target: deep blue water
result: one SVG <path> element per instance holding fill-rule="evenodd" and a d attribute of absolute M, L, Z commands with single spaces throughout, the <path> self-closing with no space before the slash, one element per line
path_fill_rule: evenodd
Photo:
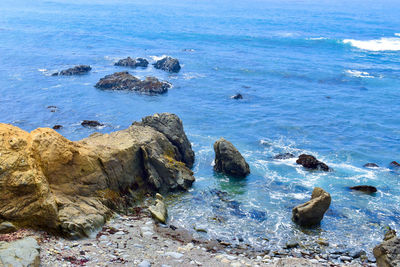
<path fill-rule="evenodd" d="M 107 124 L 100 132 L 109 132 L 124 128 L 144 116 L 159 112 L 172 112 L 180 116 L 196 154 L 195 174 L 197 181 L 190 193 L 171 196 L 169 210 L 172 223 L 189 228 L 208 228 L 208 233 L 202 236 L 226 239 L 241 238 L 257 247 L 280 247 L 293 238 L 312 243 L 317 238 L 327 239 L 333 251 L 342 245 L 346 248 L 370 250 L 381 240 L 385 226 L 400 227 L 400 175 L 387 168 L 391 161 L 400 159 L 400 16 L 400 6 L 397 1 L 319 1 L 315 0 L 305 1 L 208 1 L 110 1 L 43 1 L 1 0 L 0 5 L 0 106 L 1 122 L 11 123 L 29 131 L 39 127 L 51 127 L 57 123 L 64 126 L 60 133 L 75 141 L 95 131 L 79 126 L 83 119 L 95 119 Z M 175 86 L 166 95 L 149 96 L 133 93 L 100 91 L 92 86 L 103 76 L 126 69 L 140 78 L 151 75 L 171 82 Z M 213 153 L 212 143 L 222 136 L 233 142 L 249 162 L 252 174 L 242 181 L 214 174 L 212 170 Z M 314 186 L 320 186 L 332 194 L 332 204 L 320 227 L 310 232 L 303 232 L 291 222 L 291 208 L 308 200 Z M 112 66 L 115 61 L 126 56 L 151 58 L 170 55 L 179 59 L 184 67 L 178 74 L 170 74 L 151 68 L 135 70 Z M 274 161 L 271 156 L 281 152 L 312 153 L 335 170 L 329 173 L 309 172 L 296 165 L 294 160 Z M 50 77 L 51 73 L 79 64 L 89 64 L 94 68 L 89 75 L 74 77 Z M 375 185 L 379 191 L 373 196 L 350 192 L 346 187 L 360 184 Z M 366 169 L 361 166 L 368 162 L 375 162 L 382 168 Z M 244 96 L 244 100 L 233 100 L 229 97 L 239 92 Z M 215 190 L 227 192 L 222 201 Z M 48 105 L 58 106 L 57 112 L 49 112 Z"/>

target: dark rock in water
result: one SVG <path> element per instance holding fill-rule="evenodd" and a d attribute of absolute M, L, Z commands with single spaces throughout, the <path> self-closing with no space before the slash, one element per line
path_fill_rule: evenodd
<path fill-rule="evenodd" d="M 145 80 L 141 80 L 131 75 L 127 72 L 118 72 L 113 74 L 105 76 L 106 77 L 100 79 L 100 81 L 94 87 L 105 90 L 125 90 L 136 91 L 144 93 L 153 94 L 159 94 L 166 93 L 171 86 L 171 84 L 167 82 L 161 81 L 154 77 L 148 77 L 147 76 Z"/>
<path fill-rule="evenodd" d="M 53 129 L 57 130 L 62 128 L 64 126 L 60 125 L 55 125 L 54 124 Z"/>
<path fill-rule="evenodd" d="M 235 100 L 242 99 L 243 99 L 243 96 L 239 93 L 233 96 L 230 97 L 233 99 L 237 99 Z"/>
<path fill-rule="evenodd" d="M 248 164 L 238 150 L 234 147 L 232 143 L 222 138 L 217 141 L 214 144 L 215 157 L 215 161 L 214 170 L 220 172 L 236 177 L 246 177 L 250 173 L 250 169 Z"/>
<path fill-rule="evenodd" d="M 299 164 L 308 169 L 316 170 L 329 171 L 330 171 L 330 168 L 324 163 L 316 159 L 314 156 L 311 155 L 301 154 L 295 163 Z"/>
<path fill-rule="evenodd" d="M 378 168 L 379 166 L 377 164 L 373 163 L 367 163 L 363 165 L 363 167 L 368 168 Z"/>
<path fill-rule="evenodd" d="M 322 189 L 323 188 L 315 187 L 312 193 L 311 200 L 294 208 L 292 211 L 293 216 L 292 217 L 293 221 L 301 226 L 309 227 L 311 226 L 318 225 L 323 218 L 325 213 L 329 208 L 331 201 L 331 195 Z"/>
<path fill-rule="evenodd" d="M 358 186 L 350 187 L 351 190 L 362 191 L 362 192 L 370 194 L 373 193 L 377 192 L 377 189 L 375 187 L 366 185 L 362 185 Z"/>
<path fill-rule="evenodd" d="M 132 67 L 132 68 L 141 67 L 145 68 L 147 67 L 149 63 L 146 59 L 142 58 L 140 58 L 132 59 L 131 57 L 127 57 L 127 58 L 119 60 L 118 62 L 113 65 L 117 66 Z"/>
<path fill-rule="evenodd" d="M 156 69 L 159 69 L 170 72 L 179 72 L 181 68 L 179 61 L 177 59 L 167 56 L 169 57 L 165 57 L 157 61 L 153 64 Z"/>
<path fill-rule="evenodd" d="M 56 76 L 60 75 L 67 76 L 76 75 L 80 75 L 88 73 L 92 68 L 90 66 L 86 65 L 78 65 L 80 66 L 75 66 L 75 67 L 60 71 L 60 72 L 53 73 L 52 76 Z"/>
<path fill-rule="evenodd" d="M 282 154 L 278 154 L 273 157 L 275 159 L 288 159 L 296 157 L 291 153 L 284 153 Z"/>
<path fill-rule="evenodd" d="M 400 164 L 397 162 L 396 161 L 392 161 L 390 164 L 390 167 L 395 168 L 400 168 Z"/>
<path fill-rule="evenodd" d="M 377 266 L 382 267 L 389 267 L 400 266 L 400 238 L 397 236 L 395 231 L 390 228 L 386 234 L 385 233 L 384 241 L 373 249 L 373 253 L 376 260 Z"/>
<path fill-rule="evenodd" d="M 101 122 L 90 120 L 86 120 L 82 121 L 81 125 L 85 127 L 95 127 L 104 126 L 104 124 L 99 123 Z"/>

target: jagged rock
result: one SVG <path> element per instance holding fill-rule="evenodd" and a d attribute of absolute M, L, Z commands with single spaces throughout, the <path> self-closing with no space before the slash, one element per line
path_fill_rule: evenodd
<path fill-rule="evenodd" d="M 351 190 L 361 191 L 362 192 L 370 194 L 377 192 L 377 189 L 375 187 L 366 185 L 362 185 L 358 186 L 350 187 Z"/>
<path fill-rule="evenodd" d="M 330 168 L 324 163 L 316 159 L 314 156 L 311 155 L 301 154 L 295 163 L 299 164 L 308 169 L 316 170 L 329 171 L 330 171 Z"/>
<path fill-rule="evenodd" d="M 87 127 L 96 127 L 103 126 L 105 125 L 97 121 L 91 120 L 83 120 L 81 124 L 82 126 Z"/>
<path fill-rule="evenodd" d="M 312 193 L 311 200 L 294 208 L 292 211 L 293 214 L 292 219 L 293 221 L 301 226 L 309 227 L 310 226 L 318 225 L 323 218 L 325 213 L 329 207 L 331 202 L 331 195 L 322 189 L 323 188 L 315 187 Z"/>
<path fill-rule="evenodd" d="M 381 244 L 377 245 L 373 250 L 374 257 L 376 258 L 376 262 L 378 267 L 389 267 L 400 266 L 400 238 L 397 236 L 395 230 L 389 229 L 385 235 L 384 240 Z"/>
<path fill-rule="evenodd" d="M 53 73 L 52 76 L 56 76 L 60 75 L 67 76 L 76 75 L 80 75 L 88 73 L 92 68 L 90 66 L 86 65 L 78 65 L 80 66 L 75 66 L 75 67 L 60 71 L 60 72 Z"/>
<path fill-rule="evenodd" d="M 142 58 L 140 58 L 132 59 L 131 57 L 127 57 L 127 58 L 119 60 L 118 62 L 113 65 L 117 66 L 132 67 L 134 68 L 139 67 L 147 68 L 145 67 L 147 67 L 149 63 L 146 59 Z"/>
<path fill-rule="evenodd" d="M 225 174 L 237 177 L 245 177 L 250 173 L 250 169 L 248 164 L 240 153 L 233 145 L 233 144 L 223 138 L 221 138 L 214 143 L 215 158 L 215 162 L 214 169 L 215 171 L 225 173 Z"/>
<path fill-rule="evenodd" d="M 379 166 L 377 164 L 373 163 L 367 163 L 363 165 L 363 167 L 368 168 L 378 168 Z"/>
<path fill-rule="evenodd" d="M 235 100 L 242 99 L 243 99 L 243 96 L 239 93 L 233 96 L 230 97 L 233 99 L 237 99 Z"/>
<path fill-rule="evenodd" d="M 16 223 L 20 226 L 40 228 L 75 238 L 87 236 L 95 229 L 102 226 L 113 211 L 129 206 L 131 199 L 136 199 L 148 192 L 167 192 L 177 190 L 187 190 L 194 181 L 193 172 L 182 162 L 178 159 L 177 148 L 163 133 L 152 127 L 137 122 L 127 129 L 107 134 L 96 133 L 85 139 L 73 142 L 68 140 L 52 129 L 40 128 L 28 133 L 12 125 L 0 124 L 0 218 Z M 167 129 L 181 123 L 178 117 L 171 116 L 171 125 L 164 125 Z"/>
<path fill-rule="evenodd" d="M 288 159 L 296 157 L 291 153 L 281 153 L 283 154 L 278 154 L 273 157 L 275 159 Z"/>
<path fill-rule="evenodd" d="M 192 149 L 191 144 L 188 139 L 184 133 L 182 122 L 175 114 L 165 113 L 157 114 L 143 118 L 141 124 L 152 127 L 158 131 L 164 134 L 173 145 L 179 149 L 176 151 L 176 155 L 179 161 L 183 162 L 190 168 L 192 167 L 195 159 L 194 153 Z"/>
<path fill-rule="evenodd" d="M 30 237 L 26 237 L 26 238 L 11 242 L 0 242 L 0 266 L 26 267 L 40 267 L 40 248 L 37 242 L 34 238 Z"/>
<path fill-rule="evenodd" d="M 165 224 L 167 219 L 168 215 L 167 209 L 165 204 L 163 201 L 163 196 L 157 193 L 156 196 L 156 198 L 155 205 L 150 206 L 149 209 L 150 212 L 155 220 L 164 224 Z"/>
<path fill-rule="evenodd" d="M 100 79 L 98 83 L 95 86 L 96 88 L 106 90 L 123 90 L 134 91 L 151 94 L 162 94 L 167 92 L 170 87 L 171 89 L 171 84 L 167 82 L 161 81 L 154 77 L 148 77 L 147 76 L 145 80 L 141 80 L 131 75 L 127 72 L 117 72 L 110 75 L 106 75 L 105 77 Z"/>
<path fill-rule="evenodd" d="M 153 64 L 156 69 L 159 69 L 170 72 L 179 72 L 181 68 L 179 61 L 177 59 L 167 56 L 169 57 L 165 57 L 157 61 Z"/>
<path fill-rule="evenodd" d="M 10 222 L 3 222 L 1 223 L 0 224 L 0 234 L 3 234 L 15 232 L 18 229 Z"/>

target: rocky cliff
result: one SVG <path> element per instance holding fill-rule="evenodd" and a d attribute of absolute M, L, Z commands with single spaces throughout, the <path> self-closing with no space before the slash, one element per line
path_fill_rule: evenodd
<path fill-rule="evenodd" d="M 46 229 L 73 238 L 88 236 L 93 229 L 101 226 L 112 213 L 112 211 L 139 199 L 145 192 L 164 192 L 176 190 L 187 190 L 195 180 L 190 169 L 194 160 L 194 154 L 183 130 L 182 122 L 176 115 L 165 113 L 144 118 L 142 122 L 135 123 L 127 129 L 107 134 L 96 133 L 85 139 L 75 142 L 70 141 L 50 128 L 39 128 L 29 133 L 9 124 L 0 124 L 0 222 L 4 220 L 13 221 L 16 225 Z M 151 127 L 159 125 L 163 127 Z"/>

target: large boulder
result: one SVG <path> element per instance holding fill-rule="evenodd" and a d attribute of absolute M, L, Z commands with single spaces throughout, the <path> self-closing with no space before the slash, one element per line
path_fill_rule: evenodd
<path fill-rule="evenodd" d="M 389 229 L 385 235 L 384 240 L 381 244 L 377 245 L 373 250 L 374 257 L 376 258 L 376 262 L 378 267 L 391 267 L 400 266 L 400 238 L 397 236 L 395 230 Z"/>
<path fill-rule="evenodd" d="M 92 230 L 103 225 L 114 210 L 125 208 L 133 201 L 148 192 L 165 192 L 177 190 L 187 190 L 194 181 L 193 172 L 182 162 L 178 147 L 172 143 L 164 133 L 148 125 L 137 123 L 127 129 L 107 134 L 96 133 L 85 139 L 74 142 L 68 140 L 52 129 L 40 128 L 28 133 L 12 125 L 0 124 L 0 218 L 13 222 L 17 225 L 44 229 L 74 238 L 88 236 Z M 169 125 L 165 125 L 165 131 L 174 131 L 167 129 L 182 123 L 177 116 L 171 116 Z M 181 133 L 183 139 L 187 138 L 182 129 Z"/>
<path fill-rule="evenodd" d="M 179 61 L 176 59 L 168 56 L 158 60 L 153 64 L 156 69 L 159 69 L 170 72 L 179 72 L 181 68 Z"/>
<path fill-rule="evenodd" d="M 233 144 L 223 138 L 221 138 L 214 143 L 215 159 L 214 171 L 220 172 L 236 177 L 245 177 L 250 173 L 250 169 L 248 164 L 240 153 L 233 145 Z"/>
<path fill-rule="evenodd" d="M 60 71 L 60 72 L 53 73 L 52 76 L 59 76 L 57 75 L 65 76 L 80 75 L 88 73 L 92 68 L 90 66 L 86 65 L 78 65 L 80 66 L 75 66 L 75 67 Z"/>
<path fill-rule="evenodd" d="M 313 156 L 311 155 L 301 154 L 297 160 L 296 163 L 301 165 L 305 168 L 313 170 L 315 170 L 330 171 L 330 168 L 324 163 L 318 160 Z"/>
<path fill-rule="evenodd" d="M 120 90 L 135 91 L 150 94 L 162 94 L 167 92 L 170 87 L 171 89 L 171 84 L 167 82 L 161 81 L 154 77 L 148 77 L 147 76 L 145 80 L 141 80 L 132 75 L 127 72 L 117 72 L 110 75 L 106 75 L 105 77 L 100 79 L 96 84 L 95 87 L 99 89 L 108 90 Z"/>
<path fill-rule="evenodd" d="M 139 58 L 133 59 L 130 57 L 129 57 L 120 60 L 113 65 L 118 66 L 129 67 L 133 68 L 140 67 L 146 68 L 147 67 L 149 63 L 146 59 L 142 58 Z"/>
<path fill-rule="evenodd" d="M 32 237 L 27 237 L 25 238 L 11 242 L 0 242 L 0 266 L 26 267 L 40 267 L 40 248 L 36 240 Z"/>
<path fill-rule="evenodd" d="M 319 224 L 328 208 L 329 208 L 331 201 L 331 195 L 322 189 L 323 188 L 315 187 L 312 193 L 311 200 L 294 208 L 292 211 L 292 220 L 301 226 L 308 227 L 314 226 Z"/>

